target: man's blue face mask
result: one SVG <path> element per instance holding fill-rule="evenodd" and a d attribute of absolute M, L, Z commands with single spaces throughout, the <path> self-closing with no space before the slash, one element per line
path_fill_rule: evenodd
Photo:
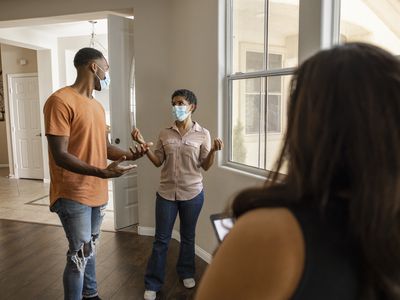
<path fill-rule="evenodd" d="M 104 78 L 105 79 L 102 79 L 95 73 L 100 82 L 101 89 L 99 90 L 104 90 L 109 88 L 110 82 L 111 81 L 110 78 L 108 70 L 106 73 L 100 66 L 99 66 L 96 64 L 99 68 L 99 69 L 103 71 L 105 75 Z"/>

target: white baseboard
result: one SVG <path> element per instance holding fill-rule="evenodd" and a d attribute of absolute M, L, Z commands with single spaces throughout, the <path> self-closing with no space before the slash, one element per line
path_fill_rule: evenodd
<path fill-rule="evenodd" d="M 212 255 L 197 245 L 195 245 L 195 254 L 203 260 L 209 264 L 211 264 L 210 263 L 212 259 Z M 148 227 L 138 226 L 138 234 L 144 236 L 154 236 L 155 234 L 155 228 L 153 227 Z M 180 242 L 180 233 L 174 229 L 172 233 L 172 238 Z"/>
<path fill-rule="evenodd" d="M 9 167 L 9 164 L 0 164 L 0 168 L 7 167 Z"/>
<path fill-rule="evenodd" d="M 138 226 L 138 233 L 139 235 L 148 236 L 154 236 L 155 234 L 155 228 L 152 227 L 148 227 Z"/>

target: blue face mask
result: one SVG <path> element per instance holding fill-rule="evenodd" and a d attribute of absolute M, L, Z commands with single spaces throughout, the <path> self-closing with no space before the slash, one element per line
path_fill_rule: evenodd
<path fill-rule="evenodd" d="M 190 112 L 187 112 L 188 106 L 184 105 L 185 106 L 177 106 L 177 105 L 172 107 L 172 111 L 173 117 L 177 120 L 182 122 L 183 121 L 190 115 Z"/>
<path fill-rule="evenodd" d="M 99 68 L 99 69 L 103 71 L 105 75 L 104 78 L 105 79 L 100 79 L 100 78 L 97 74 L 96 72 L 95 74 L 99 80 L 100 82 L 100 86 L 101 86 L 100 90 L 104 90 L 109 88 L 110 82 L 110 78 L 108 70 L 106 73 L 101 67 L 100 67 L 97 65 Z"/>

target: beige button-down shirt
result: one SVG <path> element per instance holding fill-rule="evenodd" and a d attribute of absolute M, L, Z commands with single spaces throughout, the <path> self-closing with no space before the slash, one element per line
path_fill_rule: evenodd
<path fill-rule="evenodd" d="M 163 164 L 161 172 L 160 185 L 158 192 L 161 197 L 170 200 L 188 200 L 192 199 L 200 193 L 203 189 L 202 176 L 200 169 L 202 163 L 210 151 L 211 141 L 209 131 L 201 126 L 195 121 L 193 127 L 182 137 L 175 124 L 172 126 L 161 131 L 154 152 Z"/>

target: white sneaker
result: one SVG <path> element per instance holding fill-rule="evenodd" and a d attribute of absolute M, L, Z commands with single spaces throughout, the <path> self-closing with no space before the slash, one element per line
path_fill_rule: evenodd
<path fill-rule="evenodd" d="M 183 285 L 186 286 L 184 287 L 189 289 L 195 287 L 196 283 L 194 278 L 185 278 L 187 279 L 183 279 Z"/>
<path fill-rule="evenodd" d="M 146 290 L 145 289 L 144 296 L 144 300 L 155 300 L 156 298 L 156 291 Z"/>

